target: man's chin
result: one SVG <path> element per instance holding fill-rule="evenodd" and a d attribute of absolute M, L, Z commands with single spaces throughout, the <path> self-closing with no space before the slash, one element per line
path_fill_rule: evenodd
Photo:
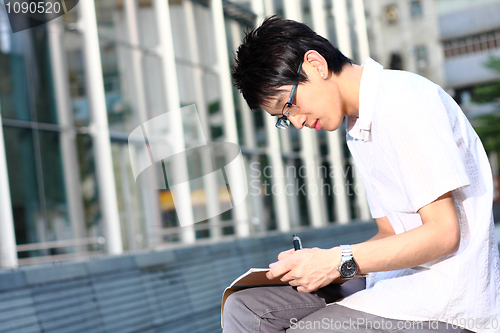
<path fill-rule="evenodd" d="M 336 124 L 332 126 L 329 126 L 321 129 L 329 132 L 337 131 L 336 130 L 340 127 L 341 123 L 337 124 Z"/>

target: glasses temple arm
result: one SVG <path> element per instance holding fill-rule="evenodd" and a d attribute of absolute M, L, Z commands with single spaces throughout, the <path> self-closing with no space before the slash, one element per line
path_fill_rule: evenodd
<path fill-rule="evenodd" d="M 296 91 L 299 80 L 300 79 L 297 79 L 297 83 L 294 85 L 293 85 L 288 102 L 289 103 L 291 104 Z M 299 65 L 297 72 L 298 74 L 300 73 L 303 62 L 302 61 Z"/>

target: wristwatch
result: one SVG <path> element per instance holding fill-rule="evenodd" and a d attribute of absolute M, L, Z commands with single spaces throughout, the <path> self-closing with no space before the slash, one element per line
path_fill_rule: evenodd
<path fill-rule="evenodd" d="M 358 270 L 358 266 L 354 260 L 351 247 L 350 245 L 340 245 L 342 255 L 340 264 L 338 270 L 342 279 L 353 279 L 356 274 Z"/>

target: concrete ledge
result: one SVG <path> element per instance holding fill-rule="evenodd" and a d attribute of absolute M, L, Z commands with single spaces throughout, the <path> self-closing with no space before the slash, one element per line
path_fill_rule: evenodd
<path fill-rule="evenodd" d="M 0 292 L 5 291 L 26 287 L 27 285 L 25 277 L 23 273 L 21 272 L 5 271 L 7 272 L 4 272 L 0 273 Z"/>
<path fill-rule="evenodd" d="M 53 266 L 49 268 L 44 266 L 40 267 L 33 268 L 29 267 L 22 267 L 23 272 L 25 276 L 27 284 L 30 285 L 41 284 L 61 281 L 81 278 L 88 277 L 88 273 L 86 268 L 83 263 L 66 263 L 59 266 Z"/>
<path fill-rule="evenodd" d="M 149 252 L 134 254 L 133 257 L 134 262 L 137 267 L 143 269 L 149 267 L 156 266 L 154 267 L 160 266 L 164 266 L 168 264 L 176 263 L 176 257 L 172 250 L 165 250 L 167 251 L 153 252 Z"/>
<path fill-rule="evenodd" d="M 85 263 L 86 266 L 90 275 L 106 274 L 107 273 L 128 270 L 135 268 L 135 264 L 133 259 L 129 256 L 123 256 L 119 257 L 106 257 L 93 259 L 86 262 Z"/>

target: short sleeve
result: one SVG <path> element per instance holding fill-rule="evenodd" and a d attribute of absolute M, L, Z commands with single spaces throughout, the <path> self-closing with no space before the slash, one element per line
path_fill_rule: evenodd
<path fill-rule="evenodd" d="M 429 82 L 427 88 L 411 94 L 406 94 L 407 98 L 399 98 L 394 107 L 387 111 L 386 129 L 390 144 L 387 154 L 392 156 L 399 183 L 408 200 L 411 211 L 416 212 L 424 206 L 432 202 L 445 193 L 471 184 L 466 170 L 464 157 L 467 148 L 465 139 L 461 132 L 462 128 L 459 117 L 462 112 L 457 104 L 443 103 L 443 98 L 452 98 L 440 88 Z"/>

